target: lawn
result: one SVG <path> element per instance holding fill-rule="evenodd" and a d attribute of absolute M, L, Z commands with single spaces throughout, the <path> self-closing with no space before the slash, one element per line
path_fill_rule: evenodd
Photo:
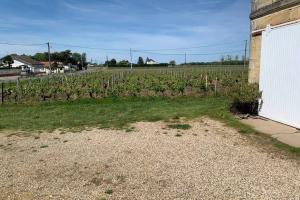
<path fill-rule="evenodd" d="M 130 131 L 130 124 L 142 121 L 148 122 L 165 121 L 175 121 L 180 118 L 193 119 L 205 116 L 214 119 L 218 120 L 236 129 L 242 134 L 246 134 L 261 146 L 276 146 L 278 150 L 285 150 L 300 155 L 300 149 L 291 147 L 280 142 L 263 134 L 259 134 L 250 127 L 241 123 L 229 110 L 230 103 L 227 99 L 220 97 L 187 97 L 165 98 L 150 98 L 132 97 L 130 98 L 109 98 L 98 100 L 91 99 L 68 102 L 52 102 L 37 104 L 15 104 L 0 106 L 0 132 L 13 131 L 24 131 L 27 133 L 45 131 L 50 132 L 59 129 L 73 131 L 80 131 L 88 127 L 99 128 L 107 128 L 126 129 Z M 172 124 L 173 128 L 180 129 L 188 129 L 187 125 L 183 124 Z"/>
<path fill-rule="evenodd" d="M 111 98 L 99 100 L 82 100 L 70 102 L 58 102 L 29 105 L 8 105 L 0 106 L 0 129 L 5 130 L 28 130 L 32 131 L 43 130 L 52 130 L 60 128 L 65 129 L 69 129 L 89 127 L 110 128 L 122 128 L 126 127 L 131 123 L 142 121 L 155 121 L 175 119 L 180 117 L 184 117 L 189 119 L 204 116 L 208 116 L 216 119 L 220 119 L 229 125 L 241 129 L 240 131 L 245 132 L 249 131 L 249 128 L 240 124 L 228 110 L 229 103 L 226 99 L 218 97 L 207 98 L 195 97 L 179 97 L 174 99 L 168 98 Z"/>

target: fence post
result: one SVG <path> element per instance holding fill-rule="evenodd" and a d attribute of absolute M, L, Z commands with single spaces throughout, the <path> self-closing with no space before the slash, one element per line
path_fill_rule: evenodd
<path fill-rule="evenodd" d="M 206 74 L 205 78 L 205 82 L 206 90 L 208 89 L 208 76 Z"/>
<path fill-rule="evenodd" d="M 20 84 L 19 86 L 20 82 L 18 77 L 17 80 L 17 86 L 16 84 L 17 88 L 17 101 L 21 100 L 20 99 Z"/>
<path fill-rule="evenodd" d="M 1 86 L 1 104 L 4 104 L 4 84 L 2 81 Z"/>
<path fill-rule="evenodd" d="M 215 96 L 217 93 L 217 84 L 218 78 L 216 78 L 215 81 Z"/>

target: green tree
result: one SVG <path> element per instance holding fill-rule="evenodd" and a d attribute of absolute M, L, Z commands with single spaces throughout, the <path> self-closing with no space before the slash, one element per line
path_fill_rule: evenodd
<path fill-rule="evenodd" d="M 171 60 L 169 64 L 173 66 L 177 65 L 176 64 L 176 62 L 177 61 L 173 60 L 172 61 Z"/>
<path fill-rule="evenodd" d="M 51 61 L 55 61 L 56 62 L 61 61 L 60 57 L 60 53 L 58 52 L 53 52 L 51 55 Z"/>
<path fill-rule="evenodd" d="M 144 65 L 144 61 L 142 57 L 139 57 L 138 60 L 137 64 L 140 65 Z"/>
<path fill-rule="evenodd" d="M 112 58 L 114 59 L 109 60 L 111 61 L 106 61 L 104 65 L 107 66 L 113 66 L 117 65 L 117 63 L 116 59 Z"/>
<path fill-rule="evenodd" d="M 2 60 L 4 64 L 5 62 L 10 68 L 11 66 L 14 62 L 12 57 L 9 55 L 5 56 Z"/>
<path fill-rule="evenodd" d="M 128 66 L 129 65 L 129 61 L 127 60 L 123 60 L 118 63 L 120 65 Z"/>
<path fill-rule="evenodd" d="M 116 65 L 117 63 L 116 59 L 113 59 L 110 61 L 110 65 Z"/>
<path fill-rule="evenodd" d="M 43 62 L 44 60 L 44 62 L 47 61 L 48 61 L 48 57 L 46 56 L 49 54 L 43 53 L 36 53 L 33 57 L 32 55 L 32 59 L 34 59 L 34 60 Z"/>
<path fill-rule="evenodd" d="M 84 64 L 85 66 L 87 62 L 87 54 L 86 53 L 82 53 L 82 60 Z"/>
<path fill-rule="evenodd" d="M 72 54 L 71 50 L 66 50 L 61 52 L 60 52 L 58 56 L 59 57 L 59 61 L 65 63 L 63 64 L 67 64 L 71 62 Z"/>
<path fill-rule="evenodd" d="M 77 53 L 73 53 L 72 56 L 72 62 L 70 63 L 75 64 L 79 64 L 81 61 L 81 54 Z"/>

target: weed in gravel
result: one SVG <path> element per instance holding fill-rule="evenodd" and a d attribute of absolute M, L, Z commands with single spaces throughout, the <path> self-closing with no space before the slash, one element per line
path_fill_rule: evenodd
<path fill-rule="evenodd" d="M 35 136 L 34 139 L 37 140 L 41 138 L 39 136 Z"/>
<path fill-rule="evenodd" d="M 126 177 L 122 175 L 118 175 L 117 178 L 118 182 L 123 183 L 125 182 Z"/>
<path fill-rule="evenodd" d="M 182 134 L 177 133 L 175 136 L 176 137 L 182 137 Z"/>
<path fill-rule="evenodd" d="M 9 138 L 17 135 L 17 133 L 14 133 L 7 135 L 7 138 Z"/>
<path fill-rule="evenodd" d="M 62 131 L 58 134 L 63 135 L 67 133 L 68 132 Z"/>
<path fill-rule="evenodd" d="M 50 146 L 46 145 L 42 145 L 42 146 L 39 147 L 41 148 L 48 148 Z"/>
<path fill-rule="evenodd" d="M 131 128 L 127 128 L 126 131 L 127 133 L 132 132 L 136 129 L 133 127 L 129 127 Z"/>
<path fill-rule="evenodd" d="M 108 189 L 104 192 L 107 194 L 111 195 L 113 192 L 113 190 L 112 189 Z"/>
<path fill-rule="evenodd" d="M 193 128 L 188 124 L 171 124 L 167 126 L 170 127 L 168 128 L 183 130 L 187 130 Z"/>
<path fill-rule="evenodd" d="M 102 183 L 101 179 L 97 178 L 93 178 L 91 181 L 91 183 L 92 183 L 97 186 L 101 185 L 101 181 Z"/>

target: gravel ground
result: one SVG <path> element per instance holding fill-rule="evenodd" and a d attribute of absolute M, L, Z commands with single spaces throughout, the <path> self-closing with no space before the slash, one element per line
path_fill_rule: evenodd
<path fill-rule="evenodd" d="M 207 119 L 201 119 L 188 122 L 193 128 L 181 131 L 166 128 L 166 123 L 138 123 L 134 125 L 135 129 L 131 132 L 112 130 L 89 130 L 78 133 L 66 133 L 57 131 L 53 133 L 42 133 L 38 136 L 23 136 L 0 134 L 0 199 L 73 199 L 91 199 L 95 200 L 114 199 L 214 199 L 300 199 L 300 166 L 297 161 L 267 152 L 254 145 L 234 130 L 225 126 L 218 122 Z"/>

